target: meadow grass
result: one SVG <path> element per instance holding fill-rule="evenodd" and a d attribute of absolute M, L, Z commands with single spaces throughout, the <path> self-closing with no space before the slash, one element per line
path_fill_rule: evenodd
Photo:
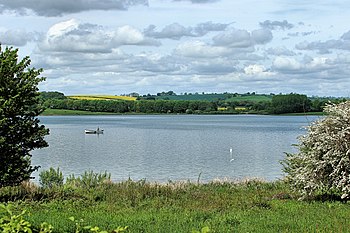
<path fill-rule="evenodd" d="M 280 181 L 276 182 L 263 182 L 254 180 L 241 182 L 214 182 L 203 184 L 197 184 L 186 182 L 171 182 L 164 184 L 150 183 L 143 180 L 139 181 L 128 181 L 117 183 L 105 182 L 93 188 L 70 185 L 48 189 L 29 186 L 31 190 L 25 191 L 29 188 L 19 188 L 10 195 L 8 190 L 0 189 L 0 200 L 14 200 L 17 211 L 25 209 L 31 214 L 26 218 L 35 226 L 39 226 L 43 222 L 49 222 L 54 228 L 54 232 L 74 232 L 76 224 L 68 219 L 73 216 L 82 225 L 97 226 L 110 232 L 120 226 L 128 226 L 127 232 L 190 232 L 207 227 L 213 232 L 346 232 L 350 227 L 350 204 L 339 202 L 298 201 L 298 196 L 291 191 L 287 185 Z"/>
<path fill-rule="evenodd" d="M 247 96 L 239 96 L 228 98 L 227 101 L 248 101 L 257 102 L 266 101 L 268 102 L 272 100 L 272 98 L 271 96 L 261 95 L 251 95 Z"/>

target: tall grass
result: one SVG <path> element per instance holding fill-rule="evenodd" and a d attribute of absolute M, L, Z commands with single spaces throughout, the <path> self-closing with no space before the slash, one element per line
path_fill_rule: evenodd
<path fill-rule="evenodd" d="M 13 200 L 19 213 L 24 209 L 30 213 L 27 220 L 34 226 L 38 228 L 43 221 L 52 225 L 55 232 L 74 232 L 75 223 L 68 219 L 73 216 L 76 220 L 82 220 L 82 225 L 97 226 L 101 229 L 107 229 L 110 233 L 115 228 L 128 226 L 127 232 L 197 232 L 203 229 L 209 229 L 213 232 L 345 232 L 350 226 L 348 218 L 350 214 L 350 206 L 345 203 L 336 202 L 298 201 L 298 197 L 282 181 L 269 183 L 255 180 L 240 182 L 215 182 L 207 183 L 171 182 L 165 184 L 151 183 L 145 180 L 135 181 L 129 180 L 117 183 L 108 182 L 108 174 L 100 176 L 106 178 L 99 182 L 90 182 L 95 185 L 87 186 L 83 182 L 67 183 L 61 187 L 45 188 L 27 184 L 21 187 L 0 189 L 0 199 L 4 201 Z M 98 180 L 95 173 L 87 172 L 87 180 Z"/>

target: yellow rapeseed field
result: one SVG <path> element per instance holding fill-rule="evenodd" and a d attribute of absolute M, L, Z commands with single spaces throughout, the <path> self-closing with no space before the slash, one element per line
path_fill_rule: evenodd
<path fill-rule="evenodd" d="M 105 95 L 76 95 L 72 96 L 68 96 L 69 98 L 81 100 L 120 100 L 135 101 L 136 99 L 136 97 L 123 96 Z"/>

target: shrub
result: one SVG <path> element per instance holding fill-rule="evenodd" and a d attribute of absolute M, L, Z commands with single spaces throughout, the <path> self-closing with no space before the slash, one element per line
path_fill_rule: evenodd
<path fill-rule="evenodd" d="M 104 183 L 108 183 L 112 181 L 110 181 L 111 174 L 106 172 L 102 173 L 96 173 L 92 171 L 85 171 L 80 177 L 76 177 L 73 175 L 71 175 L 67 178 L 66 183 L 66 184 L 84 188 L 94 188 Z"/>
<path fill-rule="evenodd" d="M 284 166 L 284 170 L 287 175 L 286 177 L 294 189 L 300 192 L 303 197 L 330 196 L 340 197 L 342 199 L 350 199 L 350 100 L 336 105 L 334 104 L 325 106 L 325 111 L 329 115 L 311 124 L 308 128 L 308 133 L 304 136 L 299 137 L 300 144 L 298 144 L 299 152 L 295 154 L 287 154 L 286 159 L 282 162 Z"/>
<path fill-rule="evenodd" d="M 27 181 L 26 182 L 22 182 L 19 186 L 8 186 L 0 188 L 0 202 L 5 202 L 23 200 L 29 199 L 30 200 L 36 200 L 41 199 L 43 195 L 41 193 L 38 187 L 38 186 L 31 182 Z"/>
<path fill-rule="evenodd" d="M 58 167 L 56 171 L 52 166 L 49 170 L 42 171 L 39 175 L 39 182 L 42 187 L 47 188 L 51 188 L 55 186 L 57 187 L 63 185 L 64 180 L 62 172 L 61 172 Z"/>

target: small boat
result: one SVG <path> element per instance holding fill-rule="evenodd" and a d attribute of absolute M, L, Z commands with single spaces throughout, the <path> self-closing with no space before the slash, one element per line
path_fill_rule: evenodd
<path fill-rule="evenodd" d="M 103 134 L 104 130 L 102 129 L 98 128 L 95 130 L 85 129 L 85 134 Z"/>

